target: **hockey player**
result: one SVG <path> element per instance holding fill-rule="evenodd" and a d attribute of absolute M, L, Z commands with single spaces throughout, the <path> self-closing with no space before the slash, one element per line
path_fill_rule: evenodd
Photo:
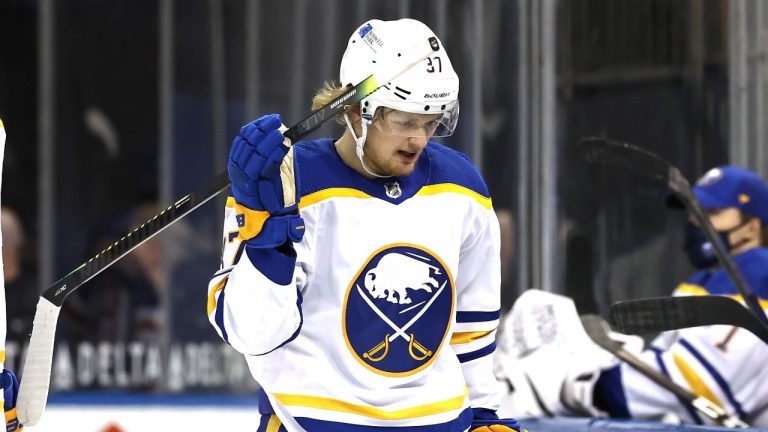
<path fill-rule="evenodd" d="M 521 296 L 504 324 L 505 339 L 497 357 L 499 373 L 510 380 L 524 395 L 529 389 L 539 399 L 543 411 L 555 414 L 610 416 L 620 418 L 659 419 L 697 424 L 710 421 L 689 404 L 653 383 L 642 374 L 591 343 L 583 331 L 572 331 L 580 324 L 570 298 L 532 291 Z M 736 327 L 717 325 L 685 329 L 663 333 L 644 351 L 635 343 L 636 350 L 644 361 L 696 395 L 703 396 L 719 405 L 732 415 L 753 426 L 768 426 L 768 346 L 750 332 Z M 710 170 L 698 180 L 693 190 L 753 292 L 757 295 L 763 308 L 768 309 L 768 208 L 768 185 L 756 174 L 738 167 L 724 166 Z M 737 290 L 724 269 L 719 267 L 711 245 L 692 217 L 685 228 L 685 250 L 692 264 L 701 269 L 675 288 L 673 295 L 726 295 L 741 300 Z M 508 400 L 526 400 L 513 393 Z M 514 412 L 515 407 L 509 406 L 503 413 Z M 681 206 L 673 197 L 671 204 Z"/>
<path fill-rule="evenodd" d="M 491 365 L 500 310 L 499 227 L 484 180 L 466 157 L 429 139 L 452 134 L 458 117 L 458 78 L 442 45 L 441 49 L 346 111 L 336 120 L 347 127 L 340 138 L 303 141 L 286 148 L 279 115 L 267 115 L 243 127 L 232 144 L 228 168 L 233 190 L 226 207 L 222 266 L 209 283 L 208 317 L 220 336 L 245 356 L 253 376 L 260 386 L 261 431 L 512 431 L 520 428 L 514 419 L 499 420 L 496 414 L 500 399 Z M 391 66 L 418 40 L 435 36 L 427 26 L 410 18 L 396 21 L 370 20 L 351 35 L 339 69 L 341 86 L 328 84 L 312 100 L 316 108 L 332 101 L 350 86 L 359 83 L 380 66 Z"/>

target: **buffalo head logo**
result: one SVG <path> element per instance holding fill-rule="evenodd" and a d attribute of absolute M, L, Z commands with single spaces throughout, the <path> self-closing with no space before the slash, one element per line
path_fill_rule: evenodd
<path fill-rule="evenodd" d="M 381 258 L 376 267 L 369 270 L 365 275 L 364 286 L 373 298 L 385 298 L 387 302 L 402 304 L 409 304 L 413 302 L 409 297 L 407 290 L 424 290 L 431 294 L 438 286 L 438 282 L 432 275 L 440 275 L 440 269 L 416 258 L 398 253 L 391 253 Z"/>

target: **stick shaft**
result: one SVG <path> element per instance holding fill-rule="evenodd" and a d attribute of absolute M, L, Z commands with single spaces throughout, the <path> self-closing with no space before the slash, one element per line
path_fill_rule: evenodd
<path fill-rule="evenodd" d="M 7 331 L 7 319 L 6 302 L 4 276 L 4 267 L 2 264 L 2 255 L 0 252 L 0 372 L 4 368 L 5 358 L 5 347 Z M 2 185 L 2 167 L 4 159 L 4 153 L 6 138 L 6 133 L 4 125 L 0 118 L 0 190 Z M 0 251 L 2 248 L 2 233 L 0 229 Z M 4 396 L 0 393 L 0 400 L 1 402 Z"/>
<path fill-rule="evenodd" d="M 610 338 L 608 334 L 609 326 L 600 316 L 589 314 L 580 317 L 586 333 L 594 343 L 613 354 L 659 386 L 671 392 L 679 398 L 691 404 L 698 410 L 717 423 L 731 427 L 748 427 L 748 425 L 739 419 L 730 415 L 717 405 L 703 397 L 698 397 L 691 392 L 676 383 L 672 379 L 653 368 L 644 362 L 637 356 L 623 348 L 622 344 Z"/>
<path fill-rule="evenodd" d="M 744 328 L 768 344 L 768 329 L 752 314 L 737 301 L 729 297 L 713 295 L 698 296 L 661 297 L 618 302 L 611 306 L 611 322 L 619 332 L 630 334 L 648 334 L 677 329 L 710 325 L 729 325 Z"/>
<path fill-rule="evenodd" d="M 92 278 L 109 267 L 136 248 L 226 189 L 230 185 L 228 174 L 225 170 L 196 191 L 183 197 L 167 208 L 75 269 L 45 290 L 42 296 L 59 307 L 68 295 Z M 385 69 L 370 76 L 325 106 L 309 115 L 283 133 L 293 143 L 306 136 L 349 106 L 359 102 L 385 84 L 423 60 L 439 48 L 434 37 L 415 46 L 409 53 L 404 61 L 395 68 Z"/>

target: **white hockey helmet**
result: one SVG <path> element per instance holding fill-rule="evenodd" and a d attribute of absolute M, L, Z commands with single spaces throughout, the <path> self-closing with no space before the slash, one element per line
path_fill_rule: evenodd
<path fill-rule="evenodd" d="M 410 113 L 427 114 L 443 113 L 441 125 L 435 132 L 435 136 L 446 136 L 452 133 L 458 117 L 458 101 L 459 79 L 442 44 L 438 37 L 439 49 L 421 64 L 411 68 L 388 83 L 365 99 L 361 100 L 361 113 L 364 118 L 371 120 L 378 107 L 383 106 Z M 404 50 L 412 49 L 415 42 L 420 39 L 426 40 L 437 36 L 425 24 L 413 19 L 402 19 L 395 21 L 370 20 L 359 27 L 350 38 L 340 66 L 340 79 L 342 85 L 355 85 L 371 75 L 378 64 L 391 64 L 400 61 Z"/>
<path fill-rule="evenodd" d="M 443 114 L 434 130 L 429 132 L 433 136 L 447 136 L 452 134 L 458 120 L 459 108 L 458 99 L 459 79 L 442 44 L 438 37 L 439 49 L 428 58 L 404 72 L 360 102 L 362 134 L 357 137 L 347 116 L 347 124 L 357 143 L 357 153 L 362 163 L 363 149 L 368 127 L 374 121 L 378 107 L 386 107 L 405 112 L 420 114 Z M 438 38 L 425 24 L 413 19 L 402 19 L 393 21 L 370 20 L 363 24 L 351 35 L 340 65 L 340 79 L 342 86 L 355 85 L 371 75 L 377 66 L 388 65 L 401 61 L 403 52 L 412 48 L 419 39 L 426 41 L 431 37 Z"/>

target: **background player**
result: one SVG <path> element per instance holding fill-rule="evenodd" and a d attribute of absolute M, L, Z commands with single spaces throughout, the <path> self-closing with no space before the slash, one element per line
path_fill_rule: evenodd
<path fill-rule="evenodd" d="M 536 314 L 531 311 L 542 309 L 542 303 L 551 302 L 552 309 L 562 307 L 562 299 L 543 297 L 541 301 L 518 301 L 505 325 L 506 342 L 498 358 L 502 375 L 511 376 L 511 366 L 522 368 L 546 412 L 564 414 L 607 415 L 620 418 L 662 419 L 700 424 L 706 420 L 692 406 L 659 387 L 628 365 L 617 361 L 586 339 L 566 341 L 553 335 L 543 336 L 543 332 L 565 331 L 568 318 L 562 314 Z M 646 362 L 698 396 L 704 396 L 750 425 L 768 427 L 768 389 L 764 384 L 768 378 L 768 346 L 747 330 L 718 324 L 663 333 L 640 355 Z M 768 185 L 755 173 L 733 166 L 724 166 L 710 170 L 698 180 L 693 190 L 751 288 L 765 309 L 768 304 L 768 242 Z M 740 298 L 737 290 L 724 269 L 720 268 L 711 245 L 690 216 L 685 228 L 685 251 L 691 262 L 700 270 L 676 287 L 673 295 L 725 295 Z M 540 343 L 527 353 L 512 345 L 536 339 Z M 670 204 L 681 207 L 680 203 L 673 199 Z M 516 383 L 526 382 L 517 378 Z"/>

